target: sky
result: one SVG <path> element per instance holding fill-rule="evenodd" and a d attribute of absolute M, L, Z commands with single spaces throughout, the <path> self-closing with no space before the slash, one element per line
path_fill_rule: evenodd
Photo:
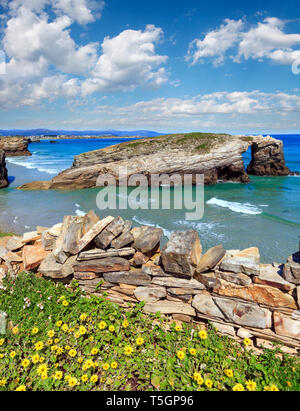
<path fill-rule="evenodd" d="M 41 128 L 83 130 L 102 129 L 135 130 L 146 129 L 161 132 L 176 132 L 205 131 L 239 134 L 276 133 L 300 133 L 300 2 L 295 0 L 235 1 L 163 0 L 0 0 L 0 129 Z"/>

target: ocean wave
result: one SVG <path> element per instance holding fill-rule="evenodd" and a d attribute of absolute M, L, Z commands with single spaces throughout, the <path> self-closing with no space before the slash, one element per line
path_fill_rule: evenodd
<path fill-rule="evenodd" d="M 45 167 L 47 164 L 42 162 L 38 163 L 31 161 L 28 160 L 28 157 L 23 158 L 19 157 L 14 157 L 16 158 L 6 158 L 6 161 L 9 163 L 27 168 L 28 169 L 34 169 L 51 175 L 55 175 L 59 173 L 64 170 L 64 168 L 60 169 L 56 168 Z M 55 161 L 47 163 L 50 164 L 55 164 Z"/>
<path fill-rule="evenodd" d="M 134 216 L 132 220 L 141 225 L 145 226 L 149 226 L 162 229 L 164 233 L 164 235 L 168 238 L 170 238 L 172 232 L 159 225 L 148 221 L 136 216 Z"/>
<path fill-rule="evenodd" d="M 248 203 L 231 202 L 223 200 L 217 198 L 213 198 L 208 201 L 207 202 L 208 205 L 213 205 L 218 206 L 223 208 L 227 208 L 234 212 L 239 213 L 251 215 L 258 215 L 262 214 L 262 210 L 260 209 L 256 206 L 252 204 Z"/>
<path fill-rule="evenodd" d="M 176 225 L 183 226 L 188 229 L 192 229 L 200 233 L 200 235 L 203 234 L 208 235 L 217 239 L 221 240 L 225 235 L 221 233 L 217 233 L 215 230 L 218 226 L 220 229 L 221 225 L 219 223 L 215 223 L 209 222 L 210 223 L 202 222 L 197 222 L 182 220 L 178 220 L 180 221 L 175 222 Z"/>

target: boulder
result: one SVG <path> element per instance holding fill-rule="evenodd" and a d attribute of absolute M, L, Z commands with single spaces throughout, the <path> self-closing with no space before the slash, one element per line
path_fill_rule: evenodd
<path fill-rule="evenodd" d="M 134 242 L 134 238 L 130 231 L 132 227 L 132 222 L 128 220 L 127 219 L 124 223 L 124 226 L 122 234 L 111 242 L 111 246 L 114 248 L 119 249 L 130 245 Z"/>
<path fill-rule="evenodd" d="M 140 227 L 134 228 L 131 232 L 134 238 L 134 247 L 139 251 L 145 254 L 153 252 L 159 246 L 161 238 L 163 235 L 163 229 L 153 227 L 145 226 Z"/>
<path fill-rule="evenodd" d="M 198 280 L 190 279 L 192 280 L 183 279 L 175 277 L 154 277 L 152 281 L 153 283 L 154 284 L 166 287 L 173 288 L 188 288 L 196 290 L 201 290 L 205 289 L 204 285 L 197 281 Z"/>
<path fill-rule="evenodd" d="M 166 294 L 166 289 L 162 287 L 150 286 L 146 286 L 148 287 L 138 287 L 134 292 L 134 294 L 138 301 L 143 301 L 147 303 L 154 303 L 166 297 L 167 293 Z"/>
<path fill-rule="evenodd" d="M 238 252 L 230 256 L 227 253 L 220 265 L 220 270 L 222 271 L 238 273 L 243 273 L 249 275 L 259 275 L 260 271 L 260 254 L 258 248 L 251 248 Z"/>
<path fill-rule="evenodd" d="M 77 261 L 74 267 L 74 272 L 92 272 L 97 274 L 104 273 L 122 271 L 130 271 L 130 265 L 129 261 L 123 258 L 119 257 L 110 257 L 108 258 L 104 258 L 86 261 Z"/>
<path fill-rule="evenodd" d="M 274 264 L 273 265 L 269 264 L 260 265 L 260 275 L 254 278 L 254 283 L 258 284 L 265 285 L 280 289 L 288 292 L 293 290 L 296 286 L 287 281 L 283 277 L 283 273 L 282 266 Z"/>
<path fill-rule="evenodd" d="M 169 292 L 172 296 L 177 297 L 186 296 L 186 295 L 190 296 L 199 294 L 202 291 L 200 290 L 189 288 L 168 288 L 168 294 Z"/>
<path fill-rule="evenodd" d="M 81 217 L 71 217 L 70 224 L 66 228 L 64 232 L 62 247 L 63 252 L 67 255 L 75 255 L 77 254 L 77 250 L 78 244 L 83 235 L 83 218 Z"/>
<path fill-rule="evenodd" d="M 49 254 L 43 261 L 39 267 L 39 271 L 44 277 L 48 277 L 54 279 L 61 279 L 65 278 L 63 274 L 62 273 L 62 264 L 57 263 L 57 262 L 54 255 L 53 254 Z"/>
<path fill-rule="evenodd" d="M 236 335 L 236 333 L 234 327 L 221 323 L 216 322 L 212 322 L 212 324 L 218 332 L 222 334 L 223 335 L 227 335 L 231 337 L 235 337 Z"/>
<path fill-rule="evenodd" d="M 283 293 L 279 289 L 267 286 L 261 285 L 252 284 L 248 286 L 240 286 L 227 282 L 223 280 L 218 280 L 218 285 L 213 289 L 216 294 L 233 298 L 238 298 L 244 300 L 249 301 L 268 306 L 275 307 L 297 309 L 296 303 L 291 295 Z"/>
<path fill-rule="evenodd" d="M 287 337 L 290 337 L 297 340 L 300 340 L 300 320 L 294 320 L 290 318 L 279 312 L 274 312 L 274 325 L 276 334 Z"/>
<path fill-rule="evenodd" d="M 162 314 L 181 314 L 191 316 L 195 316 L 196 314 L 195 310 L 189 304 L 185 304 L 181 302 L 161 301 L 154 303 L 149 303 L 144 306 L 144 311 L 147 313 L 152 313 L 154 314 L 159 312 Z"/>
<path fill-rule="evenodd" d="M 149 261 L 149 257 L 142 253 L 138 251 L 134 254 L 133 261 L 135 265 L 135 266 L 139 267 L 145 264 Z"/>
<path fill-rule="evenodd" d="M 217 306 L 222 312 L 225 316 L 228 321 L 245 327 L 252 327 L 260 329 L 267 329 L 271 328 L 272 324 L 272 316 L 271 312 L 258 306 L 257 304 L 245 303 L 228 299 L 221 298 L 217 297 L 212 297 Z"/>
<path fill-rule="evenodd" d="M 30 270 L 34 270 L 38 268 L 42 262 L 49 254 L 49 252 L 45 250 L 42 244 L 37 244 L 39 245 L 28 245 L 24 246 L 23 251 L 22 258 L 24 265 L 24 269 L 29 271 Z"/>
<path fill-rule="evenodd" d="M 57 237 L 50 235 L 48 231 L 44 231 L 42 235 L 42 244 L 45 250 L 49 251 L 53 251 L 55 247 L 56 243 Z"/>
<path fill-rule="evenodd" d="M 109 216 L 104 219 L 99 221 L 80 239 L 76 252 L 78 254 L 86 247 L 104 230 L 114 219 L 113 217 Z"/>
<path fill-rule="evenodd" d="M 224 272 L 220 271 L 216 271 L 215 274 L 215 275 L 217 279 L 221 279 L 234 284 L 242 286 L 247 286 L 252 284 L 252 280 L 251 279 L 248 275 L 240 273 Z"/>
<path fill-rule="evenodd" d="M 64 264 L 67 260 L 69 256 L 69 254 L 64 251 L 64 243 L 66 235 L 68 232 L 69 228 L 74 221 L 75 221 L 76 217 L 72 216 L 65 216 L 63 222 L 61 230 L 61 234 L 56 239 L 55 244 L 53 250 L 53 254 L 55 258 L 57 263 L 62 264 Z"/>
<path fill-rule="evenodd" d="M 32 232 L 28 232 L 23 234 L 22 243 L 25 244 L 29 243 L 34 242 L 41 239 L 41 235 L 36 231 Z"/>
<path fill-rule="evenodd" d="M 101 249 L 106 249 L 113 240 L 117 237 L 123 232 L 125 223 L 124 221 L 121 217 L 117 217 L 99 234 L 96 236 L 94 241 L 97 247 Z"/>
<path fill-rule="evenodd" d="M 211 289 L 212 289 L 216 286 L 217 282 L 217 278 L 215 273 L 213 272 L 209 273 L 201 273 L 194 275 L 195 278 L 204 285 L 205 285 L 206 288 Z"/>
<path fill-rule="evenodd" d="M 76 263 L 76 256 L 72 256 L 67 259 L 67 260 L 63 265 L 61 269 L 61 273 L 64 279 L 74 274 L 74 266 Z"/>
<path fill-rule="evenodd" d="M 124 284 L 142 286 L 146 286 L 151 285 L 151 279 L 149 275 L 144 274 L 140 271 L 138 272 L 123 272 L 105 273 L 103 276 L 105 280 L 106 281 L 115 284 L 120 284 L 120 283 Z"/>
<path fill-rule="evenodd" d="M 287 262 L 284 267 L 283 271 L 283 275 L 284 277 L 287 281 L 296 285 L 300 285 L 300 252 L 295 253 L 295 254 L 288 258 Z"/>
<path fill-rule="evenodd" d="M 98 217 L 93 210 L 91 210 L 83 217 L 83 221 L 82 234 L 83 236 L 89 232 L 90 230 L 94 225 L 100 221 L 99 215 Z"/>
<path fill-rule="evenodd" d="M 197 231 L 192 230 L 184 232 L 176 232 L 172 234 L 168 243 L 163 247 L 162 254 L 162 263 L 166 272 L 184 275 L 193 278 L 194 272 L 200 261 L 202 249 Z"/>
<path fill-rule="evenodd" d="M 171 275 L 164 272 L 162 268 L 151 261 L 148 262 L 142 266 L 142 272 L 149 275 L 153 277 L 158 277 L 171 276 Z"/>
<path fill-rule="evenodd" d="M 210 317 L 216 318 L 225 319 L 225 316 L 215 303 L 212 297 L 207 291 L 204 291 L 199 294 L 195 296 L 193 300 L 192 305 L 200 314 L 203 314 Z"/>
<path fill-rule="evenodd" d="M 6 245 L 7 250 L 10 251 L 16 251 L 21 249 L 24 245 L 24 244 L 21 237 L 13 236 L 8 241 Z"/>
<path fill-rule="evenodd" d="M 249 330 L 242 328 L 240 328 L 237 333 L 237 336 L 242 339 L 244 340 L 245 339 L 251 339 L 253 336 L 250 332 Z"/>
<path fill-rule="evenodd" d="M 225 256 L 226 252 L 223 246 L 219 245 L 210 249 L 202 256 L 200 261 L 196 269 L 196 273 L 194 277 L 198 279 L 197 275 L 211 270 L 216 267 L 216 266 L 224 256 Z"/>

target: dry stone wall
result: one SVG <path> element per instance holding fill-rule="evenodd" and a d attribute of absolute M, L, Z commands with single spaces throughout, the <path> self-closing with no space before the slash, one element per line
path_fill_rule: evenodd
<path fill-rule="evenodd" d="M 221 244 L 203 254 L 199 234 L 193 230 L 173 233 L 165 246 L 161 247 L 162 229 L 144 226 L 132 228 L 132 223 L 120 217 L 116 218 L 108 216 L 102 220 L 92 211 L 83 217 L 66 216 L 62 222 L 51 228 L 38 227 L 36 232 L 24 234 L 23 238 L 11 237 L 5 246 L 0 247 L 0 278 L 8 272 L 15 274 L 21 270 L 33 271 L 56 281 L 69 281 L 76 278 L 82 290 L 89 294 L 106 295 L 109 300 L 122 306 L 127 306 L 131 303 L 145 302 L 144 309 L 145 313 L 159 313 L 172 316 L 175 320 L 188 321 L 211 321 L 222 333 L 235 337 L 244 338 L 248 336 L 282 342 L 284 345 L 300 349 L 300 251 L 288 258 L 286 264 L 260 264 L 260 252 L 256 247 L 245 250 L 225 250 Z"/>

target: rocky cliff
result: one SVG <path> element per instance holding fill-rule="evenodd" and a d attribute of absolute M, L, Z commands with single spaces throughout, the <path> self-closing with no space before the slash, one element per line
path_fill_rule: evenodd
<path fill-rule="evenodd" d="M 8 181 L 6 165 L 5 158 L 5 154 L 3 150 L 0 150 L 0 189 L 8 186 Z"/>
<path fill-rule="evenodd" d="M 59 174 L 49 182 L 35 182 L 23 185 L 20 189 L 78 189 L 95 187 L 98 176 L 105 174 L 112 174 L 118 179 L 120 167 L 127 167 L 128 177 L 137 174 L 145 175 L 150 179 L 151 174 L 166 174 L 170 176 L 177 174 L 205 174 L 205 184 L 216 184 L 219 180 L 245 183 L 249 182 L 249 177 L 245 170 L 242 155 L 251 146 L 261 146 L 265 140 L 261 137 L 230 136 L 225 134 L 215 134 L 193 133 L 191 134 L 182 134 L 170 135 L 128 142 L 100 150 L 86 153 L 76 156 L 72 167 Z M 285 166 L 282 142 L 268 137 L 268 149 L 264 153 L 264 164 L 272 164 L 272 156 L 276 151 L 276 166 L 281 175 Z M 268 175 L 269 169 L 266 165 L 264 175 Z M 272 167 L 272 175 L 275 175 L 275 167 Z"/>
<path fill-rule="evenodd" d="M 28 149 L 29 142 L 28 139 L 21 137 L 0 137 L 0 149 L 1 149 L 5 152 L 6 156 L 6 157 L 21 156 L 31 156 L 31 154 Z"/>

